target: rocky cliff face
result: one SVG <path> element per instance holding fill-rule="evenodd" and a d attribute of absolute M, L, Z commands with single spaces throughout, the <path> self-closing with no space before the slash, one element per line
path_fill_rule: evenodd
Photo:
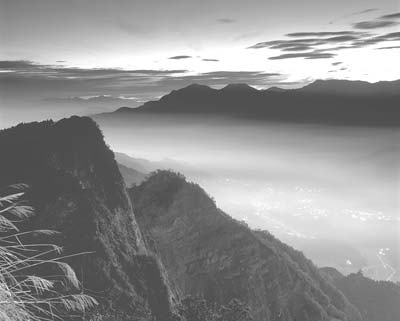
<path fill-rule="evenodd" d="M 51 121 L 37 123 L 23 124 L 0 132 L 0 186 L 22 182 L 31 185 L 27 197 L 34 205 L 37 215 L 29 224 L 28 228 L 48 228 L 63 232 L 58 242 L 65 247 L 64 255 L 83 252 L 94 252 L 69 260 L 87 292 L 102 302 L 101 308 L 102 320 L 148 320 L 152 317 L 159 321 L 167 320 L 172 308 L 172 293 L 166 282 L 164 272 L 160 269 L 156 258 L 148 253 L 134 215 L 123 181 L 112 152 L 106 147 L 101 133 L 94 122 L 88 118 L 73 117 L 55 123 Z"/>
<path fill-rule="evenodd" d="M 255 321 L 326 321 L 330 320 L 355 321 L 361 320 L 359 312 L 329 281 L 325 280 L 311 262 L 300 253 L 280 242 L 266 232 L 254 232 L 244 225 L 234 220 L 217 208 L 214 202 L 199 186 L 186 182 L 182 176 L 169 172 L 157 172 L 139 186 L 132 188 L 130 192 L 136 215 L 147 245 L 153 251 L 159 254 L 164 265 L 167 269 L 170 281 L 181 295 L 202 295 L 209 300 L 225 304 L 233 298 L 237 298 L 250 305 Z"/>

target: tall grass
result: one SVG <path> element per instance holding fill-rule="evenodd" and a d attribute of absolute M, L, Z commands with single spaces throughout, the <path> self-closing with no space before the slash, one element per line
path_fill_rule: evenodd
<path fill-rule="evenodd" d="M 32 208 L 26 205 L 22 198 L 27 185 L 20 184 L 9 187 L 5 196 L 0 196 L 0 321 L 30 321 L 61 320 L 71 314 L 82 313 L 98 304 L 96 300 L 80 291 L 80 285 L 75 273 L 71 267 L 62 260 L 68 256 L 61 256 L 62 250 L 58 245 L 43 243 L 33 243 L 25 241 L 39 235 L 51 235 L 56 233 L 50 230 L 39 230 L 23 232 L 18 229 L 18 223 L 32 216 L 34 212 Z M 45 276 L 37 271 L 58 271 L 54 274 Z"/>

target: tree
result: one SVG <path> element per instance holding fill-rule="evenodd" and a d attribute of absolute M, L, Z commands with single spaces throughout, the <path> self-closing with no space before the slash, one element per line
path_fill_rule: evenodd
<path fill-rule="evenodd" d="M 178 307 L 178 312 L 181 318 L 176 317 L 176 320 L 197 321 L 253 321 L 249 308 L 243 303 L 240 300 L 236 299 L 231 300 L 227 306 L 209 303 L 205 299 L 189 296 L 182 300 Z"/>
<path fill-rule="evenodd" d="M 246 305 L 239 300 L 237 299 L 232 299 L 226 307 L 222 306 L 219 311 L 220 317 L 216 320 L 219 321 L 252 321 L 253 319 L 251 315 L 250 310 Z"/>
<path fill-rule="evenodd" d="M 214 321 L 216 316 L 213 308 L 202 298 L 198 298 L 190 296 L 188 296 L 182 300 L 178 307 L 178 311 L 180 315 L 188 321 Z"/>

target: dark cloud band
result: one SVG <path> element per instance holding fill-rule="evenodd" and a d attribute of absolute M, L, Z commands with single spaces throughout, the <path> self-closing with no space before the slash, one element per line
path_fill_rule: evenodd
<path fill-rule="evenodd" d="M 327 59 L 335 57 L 336 55 L 332 53 L 324 53 L 316 52 L 313 52 L 309 53 L 302 53 L 284 54 L 276 56 L 270 57 L 268 58 L 271 60 L 290 59 L 296 58 L 315 59 Z"/>
<path fill-rule="evenodd" d="M 37 64 L 29 61 L 0 61 L 0 94 L 8 98 L 29 97 L 44 99 L 48 97 L 61 97 L 91 95 L 102 95 L 107 94 L 116 97 L 141 94 L 152 96 L 185 86 L 192 83 L 199 83 L 214 86 L 220 86 L 232 83 L 247 83 L 254 86 L 264 86 L 279 85 L 286 80 L 286 76 L 279 73 L 269 73 L 258 71 L 219 71 L 195 74 L 190 74 L 185 70 L 125 70 L 108 68 L 104 69 L 66 68 L 55 66 Z"/>
<path fill-rule="evenodd" d="M 381 28 L 394 26 L 399 24 L 399 23 L 394 21 L 378 20 L 374 20 L 370 21 L 364 21 L 353 24 L 353 27 L 359 29 L 376 29 Z"/>
<path fill-rule="evenodd" d="M 379 18 L 383 19 L 395 19 L 400 18 L 400 12 L 398 12 L 396 13 L 384 15 Z"/>
<path fill-rule="evenodd" d="M 286 34 L 286 36 L 291 37 L 313 37 L 340 36 L 350 36 L 358 33 L 354 32 L 355 31 L 334 31 L 332 32 L 302 32 L 292 33 Z"/>
<path fill-rule="evenodd" d="M 272 60 L 297 58 L 312 59 L 322 59 L 334 57 L 335 53 L 341 50 L 365 48 L 364 47 L 400 40 L 400 32 L 395 32 L 377 35 L 373 34 L 369 31 L 364 31 L 360 30 L 354 31 L 345 30 L 343 31 L 311 32 L 300 32 L 285 34 L 289 39 L 274 40 L 256 43 L 246 49 L 260 49 L 264 48 L 280 50 L 281 54 L 268 58 Z M 367 30 L 371 29 L 379 29 L 400 24 L 399 22 L 388 20 L 383 20 L 379 18 L 375 20 L 360 22 L 353 24 L 354 28 Z M 384 16 L 382 17 L 397 17 L 398 13 Z M 387 49 L 397 49 L 393 46 L 388 46 Z"/>
<path fill-rule="evenodd" d="M 221 19 L 217 19 L 217 21 L 224 24 L 228 24 L 236 22 L 236 20 L 235 19 L 227 18 L 219 18 Z"/>
<path fill-rule="evenodd" d="M 167 58 L 170 59 L 175 60 L 188 59 L 192 58 L 192 56 L 186 55 L 177 55 L 179 56 L 174 56 Z"/>

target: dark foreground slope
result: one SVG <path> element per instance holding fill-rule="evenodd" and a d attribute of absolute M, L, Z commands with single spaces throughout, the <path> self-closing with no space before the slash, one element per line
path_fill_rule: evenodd
<path fill-rule="evenodd" d="M 235 297 L 249 304 L 256 321 L 316 321 L 339 320 L 357 321 L 361 320 L 359 313 L 333 285 L 324 279 L 311 262 L 298 252 L 280 242 L 266 232 L 254 232 L 244 225 L 234 220 L 218 209 L 212 199 L 197 185 L 186 182 L 182 176 L 170 172 L 162 171 L 151 176 L 139 186 L 133 187 L 130 191 L 138 221 L 148 246 L 159 254 L 167 270 L 171 282 L 181 294 L 203 295 L 209 300 L 224 304 Z"/>
<path fill-rule="evenodd" d="M 92 251 L 94 253 L 74 258 L 70 261 L 88 293 L 100 300 L 100 312 L 110 317 L 97 320 L 150 320 L 150 315 L 161 321 L 167 320 L 171 307 L 171 297 L 162 272 L 159 267 L 155 258 L 149 256 L 139 231 L 123 181 L 112 152 L 106 147 L 101 133 L 94 122 L 88 118 L 73 117 L 55 123 L 51 121 L 39 123 L 22 124 L 0 132 L 0 186 L 22 182 L 31 185 L 27 197 L 34 205 L 37 214 L 27 228 L 49 228 L 62 232 L 62 237 L 58 240 L 65 249 L 64 254 Z"/>
<path fill-rule="evenodd" d="M 364 277 L 361 272 L 351 274 L 347 276 L 343 276 L 340 272 L 332 268 L 321 268 L 322 273 L 332 280 L 333 284 L 344 293 L 349 300 L 359 309 L 365 321 L 395 321 L 400 320 L 400 285 L 391 282 L 383 281 L 377 281 Z"/>

